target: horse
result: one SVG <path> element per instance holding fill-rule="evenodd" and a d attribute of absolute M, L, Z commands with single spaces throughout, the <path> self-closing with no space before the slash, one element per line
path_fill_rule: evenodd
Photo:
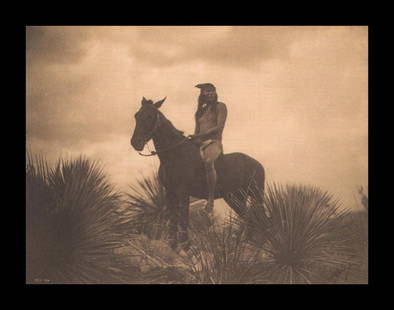
<path fill-rule="evenodd" d="M 199 147 L 190 140 L 169 121 L 159 109 L 166 98 L 156 102 L 148 100 L 143 96 L 140 108 L 135 115 L 136 125 L 130 141 L 131 146 L 141 155 L 150 156 L 157 155 L 160 161 L 160 165 L 158 173 L 160 183 L 164 186 L 166 195 L 166 202 L 169 209 L 169 244 L 172 249 L 182 249 L 187 250 L 190 246 L 188 233 L 190 196 L 202 199 L 207 199 L 208 193 L 208 188 L 205 173 L 204 165 L 200 156 Z M 245 154 L 237 152 L 237 153 L 222 154 L 215 162 L 215 166 L 217 173 L 217 184 L 215 190 L 215 199 L 223 198 L 226 202 L 241 218 L 245 216 L 247 209 L 247 203 L 251 197 L 261 203 L 264 195 L 265 171 L 263 166 L 256 160 Z M 146 144 L 152 139 L 156 151 L 148 155 L 141 153 Z"/>

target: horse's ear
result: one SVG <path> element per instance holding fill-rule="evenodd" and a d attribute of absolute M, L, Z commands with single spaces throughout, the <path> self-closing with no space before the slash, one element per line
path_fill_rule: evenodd
<path fill-rule="evenodd" d="M 142 105 L 153 104 L 153 101 L 151 100 L 149 100 L 144 97 L 143 98 L 141 102 Z"/>
<path fill-rule="evenodd" d="M 166 99 L 166 96 L 165 98 L 159 101 L 158 101 L 155 103 L 153 104 L 158 108 L 160 108 L 163 103 Z"/>

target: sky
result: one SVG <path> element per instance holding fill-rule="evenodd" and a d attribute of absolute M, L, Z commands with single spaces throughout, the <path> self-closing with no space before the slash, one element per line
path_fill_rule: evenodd
<path fill-rule="evenodd" d="M 33 153 L 41 153 L 53 164 L 59 157 L 72 158 L 82 155 L 100 162 L 117 188 L 125 192 L 139 177 L 151 175 L 159 166 L 158 157 L 141 157 L 130 145 L 130 138 L 135 127 L 134 115 L 139 108 L 143 96 L 154 101 L 167 97 L 161 110 L 176 128 L 190 134 L 194 132 L 194 114 L 199 93 L 196 84 L 210 82 L 216 86 L 219 100 L 227 105 L 228 114 L 223 136 L 224 153 L 243 152 L 260 161 L 265 168 L 267 183 L 298 184 L 317 186 L 329 192 L 347 208 L 362 208 L 356 203 L 358 185 L 368 189 L 368 27 L 354 26 L 254 26 L 149 26 L 78 26 L 28 26 L 26 30 L 26 98 L 27 146 Z M 219 209 L 225 212 L 227 207 L 223 201 L 219 201 Z"/>

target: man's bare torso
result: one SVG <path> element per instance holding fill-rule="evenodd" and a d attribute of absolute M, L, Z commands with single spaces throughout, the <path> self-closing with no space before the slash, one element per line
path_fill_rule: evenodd
<path fill-rule="evenodd" d="M 210 104 L 207 105 L 200 118 L 197 119 L 197 120 L 199 127 L 199 134 L 207 132 L 208 130 L 217 125 L 217 110 L 220 108 L 219 105 L 224 105 L 223 103 L 219 102 L 218 101 L 218 105 L 216 109 Z M 222 137 L 222 130 L 218 131 L 220 132 L 213 133 L 208 136 L 205 137 L 204 140 L 211 139 L 219 140 L 221 143 Z"/>

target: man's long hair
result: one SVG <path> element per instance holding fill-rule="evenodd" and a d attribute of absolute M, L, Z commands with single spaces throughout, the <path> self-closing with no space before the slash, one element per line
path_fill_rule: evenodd
<path fill-rule="evenodd" d="M 218 96 L 216 92 L 215 93 L 215 97 L 213 101 L 212 102 L 206 101 L 203 95 L 201 94 L 199 95 L 198 100 L 198 105 L 197 109 L 195 113 L 195 119 L 196 119 L 200 118 L 203 112 L 203 111 L 202 107 L 204 103 L 208 104 L 212 104 L 213 107 L 216 111 L 218 100 Z"/>

